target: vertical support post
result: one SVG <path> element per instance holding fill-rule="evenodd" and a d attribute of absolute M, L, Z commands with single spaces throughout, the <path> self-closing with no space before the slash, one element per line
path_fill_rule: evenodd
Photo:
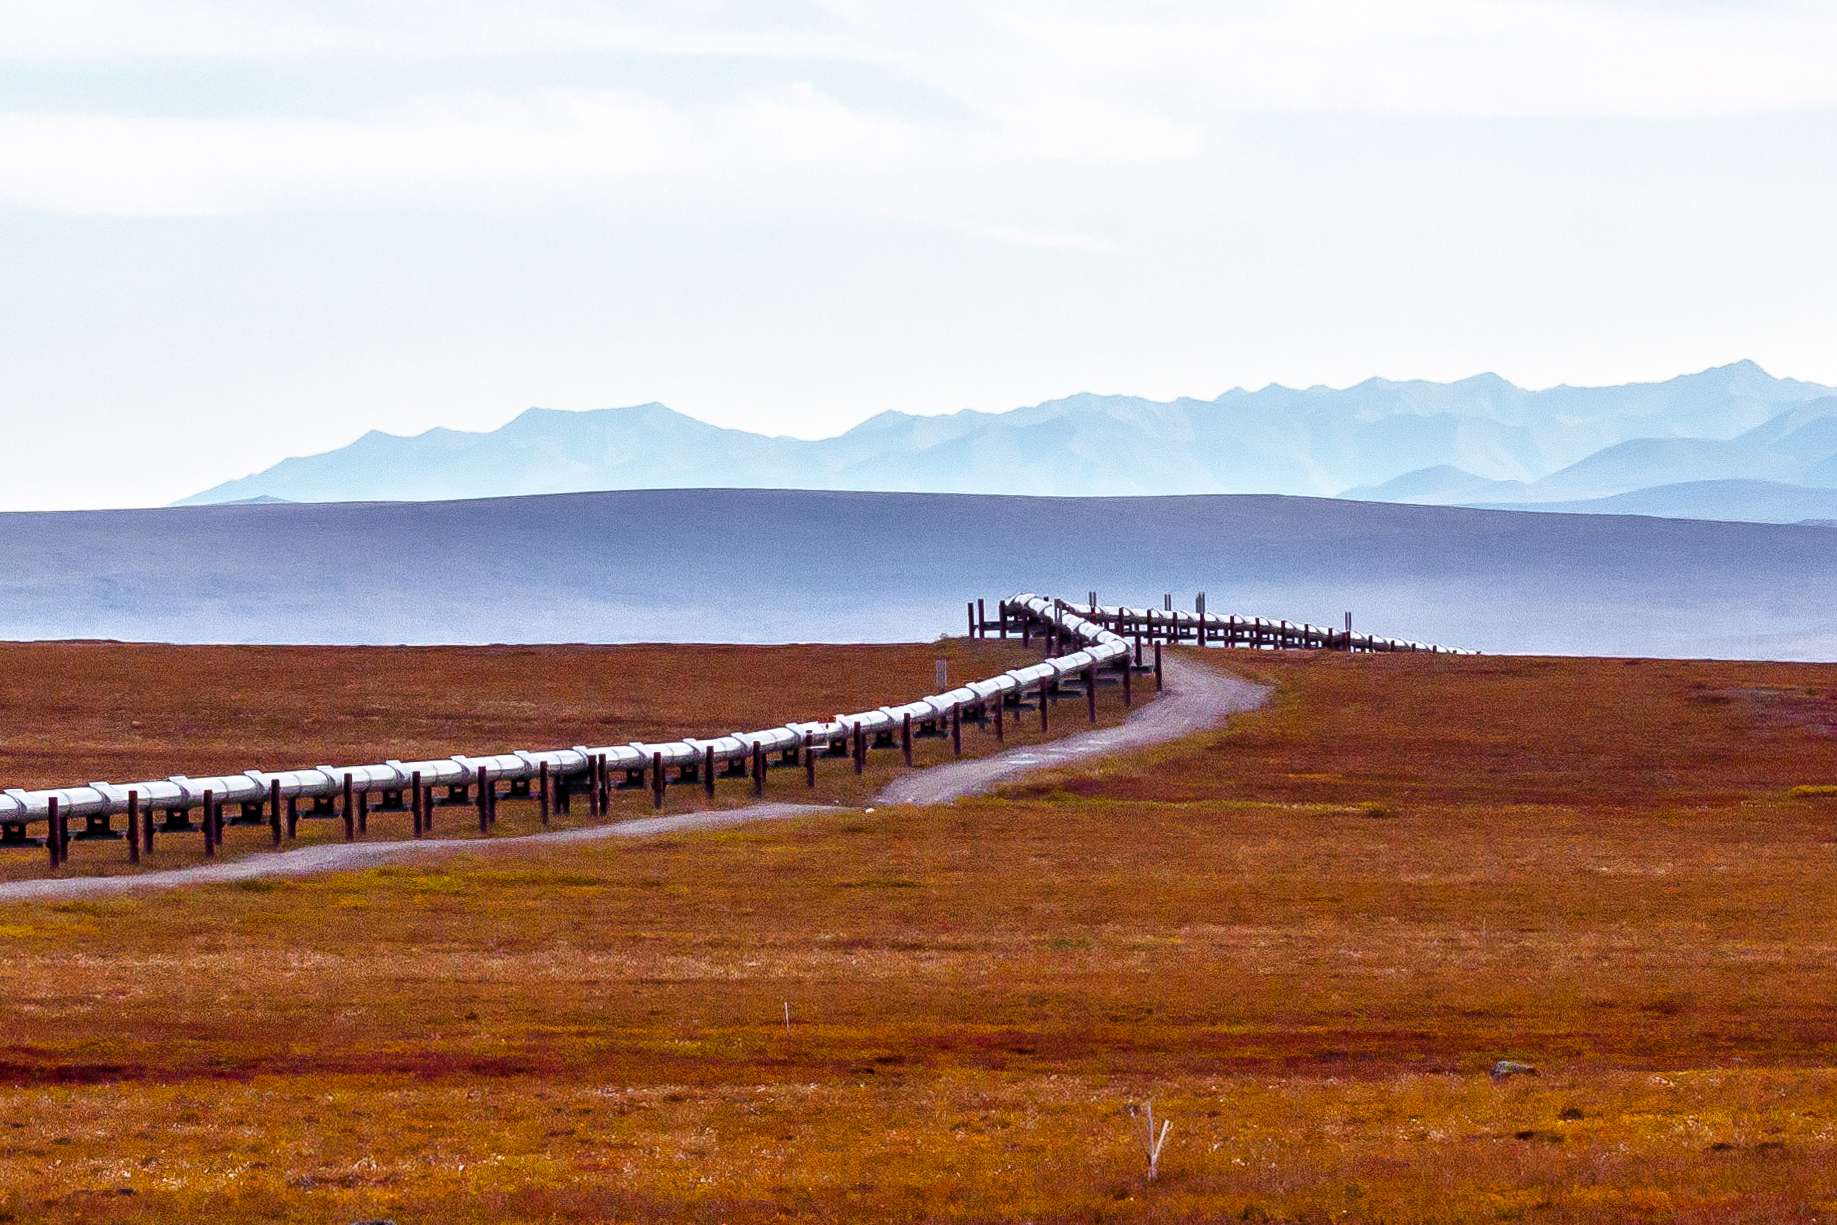
<path fill-rule="evenodd" d="M 653 799 L 653 807 L 660 809 L 663 805 L 667 784 L 660 751 L 653 753 L 651 767 Z"/>
<path fill-rule="evenodd" d="M 1202 647 L 1207 645 L 1209 636 L 1206 615 L 1206 597 L 1204 592 L 1198 592 L 1196 598 L 1196 611 L 1198 615 L 1198 627 L 1196 633 L 1198 645 Z"/>
<path fill-rule="evenodd" d="M 1043 734 L 1049 730 L 1049 717 L 1050 699 L 1049 682 L 1043 679 L 1039 682 L 1038 691 L 1038 701 L 1040 717 L 1040 729 Z"/>
<path fill-rule="evenodd" d="M 1141 625 L 1139 619 L 1134 626 L 1134 665 L 1139 668 L 1143 665 L 1143 639 Z"/>
<path fill-rule="evenodd" d="M 298 809 L 298 795 L 287 797 L 286 828 L 286 835 L 289 840 L 297 838 L 297 829 L 299 816 Z"/>
<path fill-rule="evenodd" d="M 1154 671 L 1156 691 L 1160 692 L 1163 688 L 1163 671 L 1162 648 L 1157 642 L 1154 652 Z"/>
<path fill-rule="evenodd" d="M 1132 707 L 1132 668 L 1126 654 L 1122 661 L 1122 689 L 1125 708 Z"/>
<path fill-rule="evenodd" d="M 343 817 L 345 841 L 350 842 L 355 840 L 355 802 L 352 776 L 347 772 L 343 777 L 342 789 Z"/>
<path fill-rule="evenodd" d="M 711 799 L 715 793 L 715 759 L 713 745 L 705 745 L 701 772 L 704 794 Z"/>
<path fill-rule="evenodd" d="M 998 694 L 996 698 L 995 719 L 994 723 L 996 736 L 998 743 L 1005 743 L 1005 694 Z"/>
<path fill-rule="evenodd" d="M 977 635 L 983 638 L 987 637 L 986 607 L 985 600 L 979 597 L 976 602 L 977 622 Z"/>
<path fill-rule="evenodd" d="M 424 836 L 423 820 L 424 816 L 425 792 L 421 771 L 414 771 L 411 777 L 412 833 L 414 838 L 419 839 Z M 545 804 L 547 799 L 545 790 L 544 800 Z"/>
<path fill-rule="evenodd" d="M 495 787 L 495 783 L 491 781 L 488 768 L 480 767 L 475 771 L 476 779 L 476 802 L 479 832 L 488 835 L 490 826 L 489 795 Z"/>
<path fill-rule="evenodd" d="M 61 851 L 61 841 L 59 837 L 59 799 L 55 796 L 48 799 L 47 806 L 47 828 L 46 843 L 48 850 L 49 867 L 53 870 L 57 869 L 62 862 Z"/>
<path fill-rule="evenodd" d="M 1031 615 L 1028 609 L 1023 605 L 1020 611 L 1020 617 L 1023 647 L 1031 647 L 1032 625 Z"/>
<path fill-rule="evenodd" d="M 816 755 L 813 749 L 813 735 L 809 732 L 805 732 L 803 738 L 802 746 L 807 788 L 814 788 L 816 784 Z"/>
<path fill-rule="evenodd" d="M 855 775 L 860 775 L 864 772 L 866 753 L 866 743 L 862 724 L 858 721 L 853 727 L 853 763 Z"/>
<path fill-rule="evenodd" d="M 1353 627 L 1352 614 L 1349 610 L 1344 613 L 1345 637 L 1344 648 L 1349 654 L 1353 649 L 1352 633 Z"/>
<path fill-rule="evenodd" d="M 961 723 L 961 707 L 953 705 L 951 713 L 951 739 L 953 756 L 961 756 L 962 748 Z M 908 763 L 910 758 L 908 753 Z"/>
<path fill-rule="evenodd" d="M 422 824 L 424 835 L 431 835 L 434 831 L 435 797 L 435 788 L 431 784 L 426 787 L 424 795 L 424 812 Z"/>
<path fill-rule="evenodd" d="M 269 789 L 269 802 L 268 806 L 271 841 L 271 846 L 278 848 L 282 842 L 281 786 L 278 779 L 271 779 Z"/>
<path fill-rule="evenodd" d="M 1095 664 L 1085 667 L 1084 676 L 1087 700 L 1087 714 L 1088 722 L 1094 723 L 1097 718 L 1097 703 L 1096 696 L 1097 682 Z"/>
<path fill-rule="evenodd" d="M 969 636 L 973 638 L 977 633 L 977 625 L 976 610 L 974 601 L 966 601 L 966 619 L 968 623 Z"/>
<path fill-rule="evenodd" d="M 766 770 L 764 749 L 758 741 L 754 741 L 752 746 L 751 759 L 751 770 L 753 785 L 753 793 L 755 797 L 763 796 Z"/>
<path fill-rule="evenodd" d="M 369 808 L 368 801 L 368 789 L 357 795 L 358 808 L 357 813 L 357 828 L 360 836 L 367 833 L 367 821 Z"/>
<path fill-rule="evenodd" d="M 142 814 L 142 828 L 143 852 L 149 856 L 154 850 L 155 827 L 154 808 L 150 801 L 145 807 Z"/>
<path fill-rule="evenodd" d="M 902 714 L 901 737 L 901 746 L 904 765 L 908 767 L 912 767 L 913 761 L 911 717 L 910 712 Z"/>
<path fill-rule="evenodd" d="M 140 839 L 139 818 L 140 810 L 138 792 L 130 790 L 128 794 L 127 829 L 127 839 L 129 858 L 129 863 L 137 865 L 140 861 Z"/>
<path fill-rule="evenodd" d="M 214 794 L 210 789 L 203 792 L 203 821 L 204 853 L 207 858 L 215 857 L 217 846 L 217 829 L 214 816 L 215 808 Z"/>
<path fill-rule="evenodd" d="M 1004 599 L 998 602 L 999 630 L 1000 639 L 1007 639 L 1009 627 L 1008 623 L 1009 613 L 1007 601 Z"/>
<path fill-rule="evenodd" d="M 592 813 L 597 818 L 603 818 L 609 811 L 610 796 L 608 791 L 609 783 L 608 766 L 605 754 L 597 754 L 594 759 L 593 774 L 593 790 L 591 802 Z"/>

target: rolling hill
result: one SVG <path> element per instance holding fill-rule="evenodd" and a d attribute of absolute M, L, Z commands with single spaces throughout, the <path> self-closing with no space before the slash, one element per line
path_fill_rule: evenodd
<path fill-rule="evenodd" d="M 1554 502 L 1499 503 L 1483 507 L 1489 509 L 1587 514 L 1626 514 L 1674 518 L 1776 523 L 1828 522 L 1837 516 L 1837 488 L 1816 488 L 1777 482 L 1749 480 L 1716 480 L 1663 485 L 1600 498 Z"/>
<path fill-rule="evenodd" d="M 0 515 L 0 637 L 316 643 L 908 640 L 957 630 L 964 598 L 1029 588 L 1139 602 L 1206 589 L 1212 609 L 1336 623 L 1348 608 L 1361 628 L 1494 651 L 1830 659 L 1837 650 L 1837 555 L 1829 528 L 1494 511 L 1265 496 L 1086 499 L 812 491 L 689 490 L 560 495 L 448 502 L 236 505 L 178 509 Z"/>

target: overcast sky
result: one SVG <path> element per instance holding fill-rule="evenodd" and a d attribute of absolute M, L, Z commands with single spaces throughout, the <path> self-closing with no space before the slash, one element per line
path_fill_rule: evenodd
<path fill-rule="evenodd" d="M 159 504 L 289 456 L 341 446 L 368 429 L 491 428 L 531 405 L 580 409 L 658 400 L 717 424 L 814 437 L 883 410 L 1002 409 L 1082 390 L 1209 398 L 1234 385 L 1352 383 L 1369 376 L 1453 378 L 1491 369 L 1527 386 L 1656 378 L 1751 356 L 1774 372 L 1837 383 L 1837 6 L 1821 3 L 1419 1 L 1242 3 L 1051 0 L 584 3 L 4 0 L 0 60 L 0 509 Z"/>

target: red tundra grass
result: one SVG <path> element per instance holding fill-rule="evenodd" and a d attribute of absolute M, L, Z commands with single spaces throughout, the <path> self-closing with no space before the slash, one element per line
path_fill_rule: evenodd
<path fill-rule="evenodd" d="M 1278 686 L 1272 706 L 1219 733 L 943 809 L 842 812 L 795 823 L 89 903 L 0 906 L 0 1010 L 10 1042 L 0 1072 L 0 1206 L 20 1220 L 585 1221 L 632 1219 L 1773 1221 L 1837 1216 L 1837 1012 L 1837 838 L 1836 668 L 1794 665 L 1212 653 L 1208 663 L 1251 671 Z M 1131 1107 L 1149 1100 L 1173 1129 L 1150 1184 Z M 1540 1072 L 1495 1083 L 1487 1069 L 1507 1057 Z"/>

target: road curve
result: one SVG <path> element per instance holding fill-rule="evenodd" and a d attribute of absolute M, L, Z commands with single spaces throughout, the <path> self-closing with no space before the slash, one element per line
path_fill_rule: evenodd
<path fill-rule="evenodd" d="M 1014 749 L 986 757 L 954 761 L 901 776 L 876 795 L 877 804 L 936 805 L 988 791 L 1002 782 L 1037 770 L 1066 765 L 1089 758 L 1166 742 L 1224 725 L 1229 715 L 1255 709 L 1267 699 L 1269 687 L 1170 656 L 1164 663 L 1164 693 L 1134 711 L 1126 721 L 1113 727 L 1080 733 L 1040 745 Z"/>
<path fill-rule="evenodd" d="M 31 880 L 0 883 L 0 902 L 88 897 L 266 878 L 302 876 L 399 860 L 459 853 L 496 853 L 528 847 L 711 829 L 846 810 L 834 805 L 763 803 L 736 808 L 634 819 L 596 826 L 491 839 L 414 840 L 316 845 L 225 862 L 121 876 Z M 1231 714 L 1252 710 L 1266 701 L 1270 688 L 1170 656 L 1164 664 L 1165 692 L 1139 707 L 1120 725 L 987 756 L 930 767 L 898 778 L 874 797 L 877 805 L 934 805 L 985 792 L 1002 782 L 1029 773 L 1127 749 L 1163 743 L 1223 725 Z"/>

